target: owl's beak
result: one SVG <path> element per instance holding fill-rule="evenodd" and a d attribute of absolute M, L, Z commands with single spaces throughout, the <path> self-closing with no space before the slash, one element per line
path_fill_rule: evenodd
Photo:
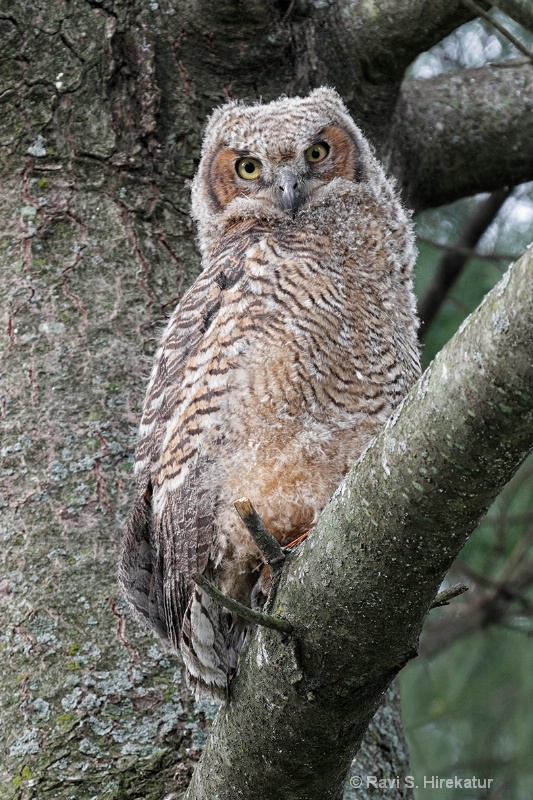
<path fill-rule="evenodd" d="M 277 187 L 280 192 L 279 202 L 282 208 L 295 214 L 301 204 L 302 200 L 301 192 L 299 191 L 297 175 L 288 167 L 283 167 L 278 174 L 277 179 Z"/>

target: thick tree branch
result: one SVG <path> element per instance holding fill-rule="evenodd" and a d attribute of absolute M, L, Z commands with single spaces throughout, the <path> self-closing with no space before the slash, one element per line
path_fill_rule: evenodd
<path fill-rule="evenodd" d="M 533 149 L 531 145 L 531 121 L 533 114 L 533 65 L 526 63 L 507 62 L 426 79 L 407 80 L 403 84 L 390 139 L 393 145 L 388 167 L 403 186 L 407 201 L 418 210 L 451 202 L 461 197 L 533 180 Z"/>
<path fill-rule="evenodd" d="M 175 74 L 166 68 L 157 72 L 162 101 L 159 117 L 162 137 L 166 137 L 175 119 L 183 119 L 183 109 L 171 98 L 183 96 L 189 100 L 188 117 L 199 123 L 213 107 L 231 98 L 271 99 L 281 93 L 302 94 L 320 84 L 336 85 L 354 116 L 374 143 L 379 157 L 390 162 L 389 168 L 404 187 L 408 201 L 418 209 L 445 203 L 466 195 L 513 185 L 533 178 L 533 170 L 528 121 L 532 111 L 531 66 L 496 66 L 401 83 L 405 69 L 414 57 L 473 15 L 460 0 L 434 3 L 429 14 L 423 0 L 400 4 L 387 0 L 376 15 L 372 4 L 344 0 L 330 4 L 316 4 L 299 0 L 288 15 L 289 4 L 280 2 L 275 8 L 255 0 L 246 0 L 238 5 L 228 0 L 214 4 L 204 0 L 194 5 L 182 3 L 180 11 L 187 34 L 172 41 L 159 41 L 159 62 L 174 60 L 179 67 Z M 194 143 L 184 118 L 174 153 L 177 170 L 193 172 Z"/>
<path fill-rule="evenodd" d="M 438 42 L 457 27 L 476 15 L 459 1 L 443 0 L 432 4 L 430 14 L 425 0 L 412 0 L 407 3 L 398 3 L 393 0 L 380 1 L 378 14 L 374 3 L 362 3 L 357 0 L 340 0 L 328 9 L 327 24 L 320 24 L 320 11 L 313 18 L 315 25 L 320 26 L 320 35 L 313 38 L 317 58 L 321 66 L 319 81 L 335 85 L 344 97 L 354 117 L 363 127 L 378 149 L 386 141 L 403 74 L 415 57 Z"/>
<path fill-rule="evenodd" d="M 186 798 L 224 800 L 237 797 L 339 800 L 348 765 L 385 688 L 415 651 L 424 618 L 441 581 L 468 536 L 498 491 L 533 447 L 533 303 L 533 249 L 528 250 L 439 355 L 333 497 L 307 542 L 291 559 L 280 586 L 274 610 L 288 618 L 296 633 L 286 641 L 264 629 L 256 631 L 228 706 L 221 710 Z M 263 768 L 260 780 L 254 766 L 260 759 Z"/>
<path fill-rule="evenodd" d="M 388 0 L 379 3 L 379 14 L 372 3 L 362 3 L 357 0 L 344 0 L 337 4 L 337 18 L 345 31 L 349 34 L 358 58 L 369 61 L 369 75 L 375 82 L 396 81 L 417 55 L 435 45 L 459 26 L 477 15 L 465 6 L 462 0 L 442 0 L 433 3 L 429 14 L 426 0 L 411 0 L 407 3 L 399 3 L 394 0 Z"/>
<path fill-rule="evenodd" d="M 462 23 L 476 16 L 458 0 L 441 0 L 432 4 L 429 14 L 425 0 L 415 0 L 399 4 L 394 0 L 380 1 L 378 14 L 373 3 L 362 3 L 357 0 L 338 0 L 332 3 L 314 3 L 309 0 L 266 4 L 260 0 L 245 0 L 237 4 L 228 0 L 216 3 L 201 0 L 193 5 L 180 3 L 187 33 L 174 48 L 186 78 L 185 89 L 199 100 L 205 93 L 205 84 L 212 84 L 215 63 L 220 103 L 229 97 L 271 99 L 283 90 L 290 94 L 304 94 L 314 87 L 323 84 L 334 85 L 345 99 L 352 113 L 379 148 L 387 139 L 388 129 L 405 69 L 419 53 L 432 46 Z"/>

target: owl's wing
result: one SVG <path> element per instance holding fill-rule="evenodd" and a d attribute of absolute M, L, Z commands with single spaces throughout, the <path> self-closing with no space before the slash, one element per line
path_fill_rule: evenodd
<path fill-rule="evenodd" d="M 184 419 L 185 397 L 194 385 L 194 366 L 199 349 L 204 348 L 221 308 L 240 294 L 238 286 L 243 274 L 238 258 L 216 262 L 204 271 L 179 304 L 168 325 L 157 353 L 144 404 L 136 452 L 137 496 L 128 520 L 120 572 L 120 580 L 127 596 L 137 613 L 161 636 L 177 647 L 184 616 L 193 584 L 192 576 L 205 570 L 212 542 L 215 498 L 206 492 L 201 479 L 210 462 L 209 448 L 202 450 L 202 435 L 188 436 L 192 432 Z M 202 420 L 208 419 L 210 398 L 208 396 L 202 408 Z M 176 439 L 182 458 L 175 455 Z M 180 467 L 179 462 L 184 460 L 186 455 L 186 469 Z M 154 490 L 158 498 L 157 509 L 154 502 Z"/>
<path fill-rule="evenodd" d="M 120 581 L 128 599 L 139 616 L 163 638 L 177 649 L 183 620 L 191 590 L 191 579 L 194 574 L 203 572 L 207 563 L 213 532 L 213 511 L 207 505 L 206 494 L 198 488 L 204 459 L 198 459 L 195 469 L 190 471 L 185 481 L 179 489 L 170 495 L 161 516 L 156 517 L 153 512 L 151 482 L 144 493 L 138 493 L 128 519 L 120 568 Z"/>

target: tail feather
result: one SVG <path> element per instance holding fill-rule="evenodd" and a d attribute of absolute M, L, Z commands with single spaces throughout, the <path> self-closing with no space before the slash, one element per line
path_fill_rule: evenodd
<path fill-rule="evenodd" d="M 165 610 L 164 593 L 164 575 L 160 564 L 155 557 L 153 522 L 151 511 L 151 485 L 149 484 L 145 491 L 138 494 L 128 519 L 123 551 L 119 571 L 119 580 L 127 599 L 138 616 L 164 639 L 170 638 Z"/>
<path fill-rule="evenodd" d="M 181 635 L 180 648 L 186 668 L 189 686 L 194 691 L 197 698 L 206 697 L 226 700 L 230 683 L 236 672 L 240 653 L 247 631 L 247 624 L 223 608 L 198 587 L 195 587 L 185 613 Z"/>

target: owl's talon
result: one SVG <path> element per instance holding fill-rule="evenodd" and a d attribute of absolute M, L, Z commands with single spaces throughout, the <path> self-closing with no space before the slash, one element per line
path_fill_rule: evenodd
<path fill-rule="evenodd" d="M 251 605 L 253 609 L 263 609 L 269 597 L 272 587 L 272 575 L 268 565 L 264 565 L 251 593 Z"/>
<path fill-rule="evenodd" d="M 311 532 L 312 529 L 310 529 L 293 540 L 283 547 L 284 552 L 297 546 L 306 539 Z"/>

